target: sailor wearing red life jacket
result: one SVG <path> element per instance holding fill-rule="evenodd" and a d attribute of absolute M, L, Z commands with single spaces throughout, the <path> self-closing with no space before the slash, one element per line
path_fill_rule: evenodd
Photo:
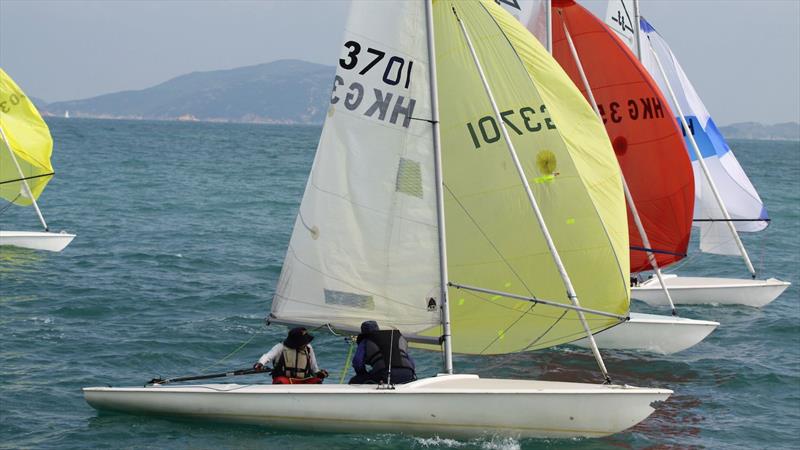
<path fill-rule="evenodd" d="M 327 371 L 319 368 L 313 349 L 310 344 L 314 337 L 304 328 L 298 327 L 290 330 L 286 339 L 281 343 L 276 344 L 270 351 L 261 356 L 258 362 L 254 364 L 254 369 L 260 371 L 269 363 L 273 363 L 273 369 L 271 373 L 273 380 L 273 384 L 319 384 L 329 375 Z"/>

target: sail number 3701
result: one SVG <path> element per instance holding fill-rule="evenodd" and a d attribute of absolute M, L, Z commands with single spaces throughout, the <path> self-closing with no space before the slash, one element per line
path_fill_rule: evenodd
<path fill-rule="evenodd" d="M 338 59 L 340 67 L 346 70 L 353 70 L 361 62 L 366 62 L 358 73 L 363 76 L 382 61 L 386 55 L 386 52 L 370 47 L 365 51 L 366 55 L 361 53 L 362 47 L 360 43 L 350 40 L 343 45 L 349 50 L 345 58 Z M 382 78 L 383 82 L 391 86 L 396 86 L 404 81 L 403 87 L 407 89 L 410 85 L 411 73 L 413 62 L 409 60 L 406 65 L 405 59 L 399 56 L 390 56 L 386 62 Z"/>
<path fill-rule="evenodd" d="M 531 107 L 522 107 L 518 111 L 512 110 L 507 110 L 500 113 L 502 120 L 506 127 L 518 135 L 522 135 L 526 133 L 534 133 L 544 130 L 556 129 L 556 127 L 552 120 L 549 116 L 543 116 L 541 121 L 537 120 L 536 111 Z M 499 141 L 502 135 L 497 123 L 493 115 L 488 115 L 478 119 L 477 126 L 470 121 L 466 125 L 475 148 L 480 149 L 482 141 L 489 144 Z M 539 109 L 541 113 L 546 114 L 546 105 L 541 105 Z M 518 112 L 522 122 L 514 122 L 514 118 Z"/>

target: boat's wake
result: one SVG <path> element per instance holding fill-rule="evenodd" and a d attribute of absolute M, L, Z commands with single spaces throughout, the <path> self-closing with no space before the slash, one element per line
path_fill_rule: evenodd
<path fill-rule="evenodd" d="M 486 450 L 518 450 L 522 447 L 517 439 L 507 437 L 488 436 L 484 438 L 472 439 L 463 441 L 450 438 L 433 437 L 431 438 L 414 438 L 414 441 L 423 448 L 478 448 Z"/>

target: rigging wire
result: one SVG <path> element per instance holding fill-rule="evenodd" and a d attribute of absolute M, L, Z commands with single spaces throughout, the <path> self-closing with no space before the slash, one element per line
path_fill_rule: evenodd
<path fill-rule="evenodd" d="M 3 214 L 10 206 L 14 204 L 17 199 L 21 196 L 21 193 L 18 193 L 17 196 L 6 205 L 1 208 L 0 209 L 0 214 Z"/>

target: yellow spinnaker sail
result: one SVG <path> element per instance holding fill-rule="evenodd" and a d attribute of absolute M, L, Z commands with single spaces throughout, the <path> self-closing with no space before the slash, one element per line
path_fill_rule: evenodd
<path fill-rule="evenodd" d="M 620 169 L 602 125 L 571 80 L 534 37 L 511 16 L 491 1 L 470 2 L 439 0 L 434 2 L 435 36 L 439 92 L 449 281 L 468 285 L 569 304 L 563 284 L 513 164 L 455 14 L 464 22 L 551 234 L 583 306 L 625 316 L 629 307 L 627 223 Z M 550 347 L 586 336 L 575 312 L 500 296 L 449 288 L 454 352 L 496 354 Z M 618 319 L 586 314 L 591 330 L 598 331 L 618 323 Z"/>
<path fill-rule="evenodd" d="M 23 185 L 22 179 L 26 179 L 34 198 L 38 198 L 53 174 L 53 170 L 50 160 L 53 143 L 48 127 L 33 104 L 15 82 L 8 76 L 4 70 L 0 68 L 0 127 L 6 139 L 0 139 L 0 197 L 19 205 L 30 205 L 32 201 Z"/>

